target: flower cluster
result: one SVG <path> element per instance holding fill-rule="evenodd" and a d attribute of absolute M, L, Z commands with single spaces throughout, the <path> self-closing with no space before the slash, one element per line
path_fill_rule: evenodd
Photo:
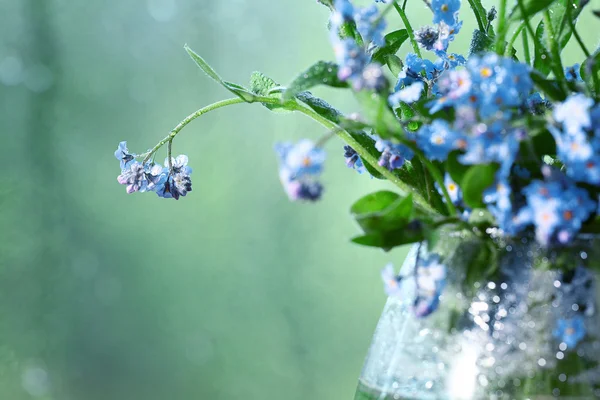
<path fill-rule="evenodd" d="M 370 63 L 371 59 L 369 51 L 378 46 L 382 46 L 386 43 L 382 33 L 386 27 L 385 20 L 380 18 L 378 10 L 375 5 L 365 8 L 358 8 L 351 4 L 349 0 L 335 0 L 335 6 L 336 10 L 332 15 L 330 20 L 331 38 L 339 68 L 338 78 L 343 81 L 349 81 L 355 90 L 369 89 L 374 90 L 380 90 L 386 86 L 387 82 L 380 64 Z M 345 25 L 350 23 L 355 24 L 365 44 L 360 46 L 353 38 L 340 38 L 339 34 Z"/>
<path fill-rule="evenodd" d="M 119 144 L 114 156 L 120 161 L 121 173 L 117 178 L 118 183 L 126 186 L 127 193 L 142 192 L 155 192 L 159 197 L 166 198 L 173 198 L 177 200 L 182 197 L 192 190 L 192 185 L 190 175 L 193 171 L 188 165 L 188 158 L 184 154 L 170 160 L 166 159 L 165 164 L 168 168 L 153 162 L 141 163 L 135 160 L 136 156 L 130 153 L 127 147 L 127 143 L 124 141 Z"/>
<path fill-rule="evenodd" d="M 275 150 L 278 156 L 280 166 L 279 171 L 280 180 L 290 200 L 295 201 L 300 200 L 317 201 L 321 196 L 323 188 L 318 179 L 322 172 L 325 159 L 325 154 L 324 150 L 318 147 L 310 140 L 302 140 L 295 144 L 289 143 L 279 143 L 275 145 Z"/>

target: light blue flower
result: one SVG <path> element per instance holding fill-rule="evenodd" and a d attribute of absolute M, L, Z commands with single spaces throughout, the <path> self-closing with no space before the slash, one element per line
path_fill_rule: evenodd
<path fill-rule="evenodd" d="M 429 159 L 441 161 L 445 161 L 449 153 L 453 150 L 461 147 L 461 144 L 464 139 L 462 135 L 452 130 L 448 123 L 448 122 L 438 119 L 427 125 L 423 125 L 419 131 L 417 132 L 416 139 L 417 144 Z"/>
<path fill-rule="evenodd" d="M 400 102 L 408 103 L 409 104 L 415 102 L 419 100 L 424 89 L 424 82 L 418 81 L 396 92 L 389 96 L 388 101 L 391 107 L 395 108 L 399 106 Z"/>
<path fill-rule="evenodd" d="M 292 179 L 297 179 L 307 175 L 317 175 L 322 172 L 326 154 L 322 148 L 315 146 L 314 142 L 308 139 L 304 139 L 295 144 L 291 143 L 276 143 L 275 150 L 279 159 L 281 167 L 288 170 Z"/>
<path fill-rule="evenodd" d="M 577 315 L 569 319 L 559 319 L 557 322 L 557 326 L 553 332 L 553 336 L 567 345 L 567 347 L 572 349 L 576 347 L 579 342 L 585 338 L 586 334 L 586 330 L 584 317 Z"/>
<path fill-rule="evenodd" d="M 416 277 L 417 295 L 414 304 L 414 312 L 417 317 L 425 317 L 429 315 L 438 308 L 441 294 L 446 284 L 446 267 L 440 261 L 438 255 L 432 254 L 426 258 L 419 260 L 419 264 L 416 267 Z"/>
<path fill-rule="evenodd" d="M 438 76 L 441 71 L 437 69 L 435 64 L 429 60 L 419 58 L 415 53 L 409 53 L 405 59 L 405 66 L 398 77 L 398 81 L 395 87 L 396 92 L 404 87 L 408 86 L 417 81 L 421 81 L 425 78 L 431 80 Z"/>
<path fill-rule="evenodd" d="M 377 138 L 375 145 L 376 149 L 382 153 L 377 164 L 391 171 L 395 169 L 399 169 L 403 167 L 406 161 L 413 159 L 414 153 L 409 148 L 401 144 L 393 143 L 389 141 Z"/>
<path fill-rule="evenodd" d="M 126 169 L 129 163 L 131 163 L 134 159 L 134 155 L 130 154 L 128 149 L 127 148 L 127 142 L 125 141 L 121 141 L 123 142 L 120 142 L 118 147 L 114 154 L 116 159 L 120 161 L 120 165 L 121 169 L 122 170 Z"/>
<path fill-rule="evenodd" d="M 591 119 L 589 110 L 593 106 L 594 101 L 582 94 L 575 94 L 568 97 L 565 102 L 556 104 L 553 112 L 553 116 L 556 121 L 563 124 L 564 129 L 567 134 L 575 135 L 580 134 L 584 130 L 591 127 Z"/>
<path fill-rule="evenodd" d="M 461 2 L 460 0 L 431 0 L 431 7 L 434 13 L 433 22 L 437 24 L 443 22 L 449 26 L 453 26 L 457 23 L 458 17 L 458 13 L 460 8 Z"/>
<path fill-rule="evenodd" d="M 401 284 L 400 286 L 401 278 L 395 273 L 393 265 L 389 262 L 381 272 L 381 276 L 384 283 L 384 291 L 388 296 L 399 297 L 401 296 Z"/>
<path fill-rule="evenodd" d="M 444 185 L 453 204 L 457 205 L 462 202 L 462 191 L 458 185 L 451 177 L 447 172 L 444 177 Z M 439 193 L 444 194 L 436 181 L 435 185 Z M 443 198 L 443 201 L 446 202 L 446 198 Z"/>
<path fill-rule="evenodd" d="M 536 180 L 523 189 L 527 204 L 520 212 L 530 215 L 530 222 L 534 224 L 538 241 L 544 245 L 548 245 L 554 238 L 563 244 L 573 238 L 580 229 L 582 225 L 597 208 L 597 203 L 591 200 L 587 191 L 578 187 L 566 177 L 556 173 L 557 179 L 545 182 Z M 561 237 L 556 237 L 557 233 L 561 233 Z"/>
<path fill-rule="evenodd" d="M 321 196 L 323 191 L 323 187 L 317 180 L 322 172 L 326 155 L 323 149 L 315 146 L 313 142 L 307 139 L 304 139 L 295 144 L 289 143 L 279 143 L 275 145 L 275 150 L 278 156 L 279 162 L 279 172 L 280 180 L 288 196 L 293 201 L 302 200 L 317 201 Z"/>

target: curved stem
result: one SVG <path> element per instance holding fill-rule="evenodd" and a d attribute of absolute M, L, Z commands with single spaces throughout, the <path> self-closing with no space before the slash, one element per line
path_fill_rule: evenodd
<path fill-rule="evenodd" d="M 300 112 L 318 122 L 326 128 L 336 132 L 338 136 L 354 149 L 359 155 L 364 162 L 367 162 L 375 169 L 395 185 L 405 194 L 412 193 L 415 203 L 425 211 L 429 213 L 438 214 L 439 212 L 432 207 L 421 194 L 417 193 L 409 186 L 403 182 L 389 170 L 379 165 L 378 160 L 365 149 L 359 142 L 354 139 L 350 133 L 333 122 L 323 117 L 311 109 L 307 107 L 298 104 L 293 107 L 293 110 Z"/>
<path fill-rule="evenodd" d="M 415 38 L 413 29 L 407 17 L 405 12 L 396 2 L 396 0 L 393 0 L 393 4 L 396 10 L 400 16 L 404 24 L 409 36 L 410 41 L 414 51 L 420 59 L 422 57 L 418 44 Z"/>
<path fill-rule="evenodd" d="M 238 97 L 234 98 L 223 100 L 204 107 L 191 114 L 179 123 L 175 128 L 170 131 L 170 133 L 148 152 L 139 156 L 144 157 L 143 162 L 144 163 L 148 162 L 152 155 L 168 142 L 172 141 L 179 132 L 187 125 L 194 120 L 202 115 L 214 110 L 231 105 L 246 102 L 242 99 Z M 276 99 L 271 99 L 278 102 L 280 101 Z"/>

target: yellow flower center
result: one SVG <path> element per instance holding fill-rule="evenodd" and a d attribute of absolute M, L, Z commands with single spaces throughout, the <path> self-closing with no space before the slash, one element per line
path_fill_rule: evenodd
<path fill-rule="evenodd" d="M 443 4 L 441 7 L 441 11 L 446 12 L 450 9 L 449 8 L 447 4 Z"/>
<path fill-rule="evenodd" d="M 433 139 L 433 142 L 438 145 L 440 145 L 444 143 L 445 142 L 443 137 L 439 136 L 435 136 Z"/>
<path fill-rule="evenodd" d="M 485 78 L 489 78 L 492 74 L 492 69 L 488 67 L 483 67 L 480 71 L 481 76 Z"/>
<path fill-rule="evenodd" d="M 309 157 L 305 157 L 302 162 L 305 167 L 307 167 L 311 165 L 311 161 Z"/>

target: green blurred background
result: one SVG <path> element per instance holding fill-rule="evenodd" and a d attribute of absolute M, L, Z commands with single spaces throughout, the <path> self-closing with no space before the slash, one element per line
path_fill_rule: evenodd
<path fill-rule="evenodd" d="M 181 202 L 160 199 L 152 194 L 128 196 L 116 180 L 120 168 L 112 155 L 119 141 L 128 140 L 131 151 L 141 152 L 157 143 L 186 114 L 229 95 L 199 72 L 182 48 L 185 42 L 202 55 L 228 80 L 245 84 L 251 72 L 258 69 L 284 84 L 315 60 L 333 58 L 325 26 L 329 11 L 312 0 L 130 0 L 75 1 L 63 0 L 0 0 L 0 126 L 4 172 L 0 179 L 0 399 L 114 400 L 127 399 L 350 399 L 384 300 L 378 271 L 389 261 L 401 264 L 406 248 L 387 254 L 353 245 L 347 240 L 358 231 L 347 214 L 350 203 L 368 191 L 390 186 L 345 168 L 341 143 L 334 140 L 326 144 L 330 155 L 324 180 L 326 195 L 317 205 L 288 203 L 278 181 L 273 141 L 321 136 L 323 128 L 299 115 L 276 115 L 257 105 L 240 105 L 201 117 L 176 138 L 174 152 L 189 154 L 195 190 Z M 333 90 L 315 91 L 346 112 L 356 111 L 352 100 Z M 408 2 L 416 26 L 429 22 L 428 12 L 418 0 Z M 466 48 L 475 21 L 466 12 L 464 33 L 453 49 Z M 392 28 L 400 28 L 398 17 L 389 15 Z M 582 59 L 577 49 L 571 49 L 574 61 Z"/>

